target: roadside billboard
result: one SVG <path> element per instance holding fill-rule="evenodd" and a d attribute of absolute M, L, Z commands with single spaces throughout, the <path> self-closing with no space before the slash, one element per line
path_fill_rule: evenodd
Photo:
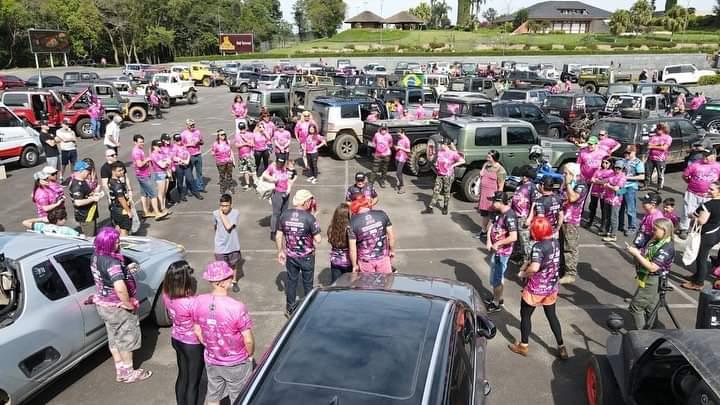
<path fill-rule="evenodd" d="M 28 29 L 31 53 L 68 53 L 70 50 L 70 43 L 68 34 L 64 31 L 36 29 Z"/>
<path fill-rule="evenodd" d="M 244 53 L 249 53 L 254 51 L 254 35 L 251 33 L 245 33 L 225 34 L 221 33 L 219 36 L 219 49 L 221 53 L 229 52 Z"/>

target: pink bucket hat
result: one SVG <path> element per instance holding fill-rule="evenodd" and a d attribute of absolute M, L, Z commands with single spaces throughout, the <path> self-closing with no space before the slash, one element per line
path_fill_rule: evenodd
<path fill-rule="evenodd" d="M 225 280 L 233 276 L 233 270 L 226 262 L 222 261 L 216 261 L 211 263 L 207 266 L 206 270 L 203 274 L 204 279 L 210 282 L 217 282 Z"/>

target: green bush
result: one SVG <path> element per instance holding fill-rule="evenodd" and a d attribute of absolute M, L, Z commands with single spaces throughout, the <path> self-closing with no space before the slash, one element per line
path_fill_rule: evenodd
<path fill-rule="evenodd" d="M 636 48 L 634 49 L 640 48 L 644 45 L 650 46 L 649 44 L 641 42 L 630 42 L 629 44 L 630 48 Z"/>
<path fill-rule="evenodd" d="M 588 49 L 593 50 L 598 50 L 598 45 L 596 44 L 590 44 L 588 47 Z"/>
<path fill-rule="evenodd" d="M 551 44 L 542 44 L 538 45 L 538 48 L 543 51 L 548 51 L 553 49 L 553 45 Z"/>
<path fill-rule="evenodd" d="M 576 45 L 572 44 L 565 44 L 564 47 L 564 49 L 568 51 L 572 51 L 576 49 Z"/>
<path fill-rule="evenodd" d="M 429 49 L 437 49 L 442 48 L 446 45 L 444 43 L 432 42 L 431 42 L 427 45 L 431 48 Z"/>
<path fill-rule="evenodd" d="M 531 49 L 531 45 L 529 44 L 525 44 L 523 48 L 525 50 L 529 50 Z"/>
<path fill-rule="evenodd" d="M 344 49 L 354 50 L 355 49 L 355 45 L 351 44 L 346 44 L 344 47 Z"/>
<path fill-rule="evenodd" d="M 698 81 L 698 85 L 702 86 L 705 85 L 716 85 L 720 84 L 720 75 L 716 74 L 716 75 L 701 76 Z"/>
<path fill-rule="evenodd" d="M 615 43 L 610 45 L 612 49 L 621 49 L 626 47 L 626 45 L 625 44 L 621 44 Z"/>

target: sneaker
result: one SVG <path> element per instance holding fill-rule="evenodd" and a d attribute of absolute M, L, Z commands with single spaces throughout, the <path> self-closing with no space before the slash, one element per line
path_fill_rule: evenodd
<path fill-rule="evenodd" d="M 489 313 L 493 313 L 498 312 L 502 310 L 502 306 L 493 302 L 492 302 L 488 305 L 487 306 L 487 312 Z"/>
<path fill-rule="evenodd" d="M 384 189 L 386 186 L 384 182 L 379 182 L 378 185 L 379 183 L 379 187 Z"/>
<path fill-rule="evenodd" d="M 494 302 L 494 297 L 488 297 L 483 299 L 483 303 L 487 306 Z M 504 304 L 504 299 L 500 299 L 499 304 L 501 306 L 505 305 Z"/>
<path fill-rule="evenodd" d="M 244 191 L 248 191 L 249 189 L 249 184 L 248 186 L 247 184 L 243 186 L 242 190 Z"/>
<path fill-rule="evenodd" d="M 397 194 L 404 194 L 405 192 L 406 191 L 402 188 L 398 188 Z"/>
<path fill-rule="evenodd" d="M 485 240 L 487 236 L 487 233 L 485 232 L 478 232 L 472 235 L 474 239 Z"/>
<path fill-rule="evenodd" d="M 238 281 L 234 281 L 232 285 L 232 290 L 234 293 L 238 293 L 240 290 L 239 286 L 237 282 Z"/>
<path fill-rule="evenodd" d="M 433 214 L 434 212 L 433 208 L 431 206 L 427 206 L 425 210 L 421 211 L 422 214 Z"/>
<path fill-rule="evenodd" d="M 614 235 L 609 235 L 609 234 L 601 239 L 603 240 L 601 241 L 608 242 L 613 242 L 617 241 L 617 237 Z"/>
<path fill-rule="evenodd" d="M 575 282 L 576 280 L 576 278 L 574 274 L 566 274 L 566 275 L 561 278 L 560 277 L 559 283 L 562 284 L 571 284 Z"/>
<path fill-rule="evenodd" d="M 448 213 L 448 207 L 447 205 L 442 208 L 442 213 L 443 215 L 447 215 Z"/>
<path fill-rule="evenodd" d="M 598 233 L 597 231 L 597 235 L 601 237 L 604 237 L 608 235 L 609 234 L 603 231 L 599 231 Z"/>
<path fill-rule="evenodd" d="M 315 178 L 313 178 L 311 182 L 311 184 L 317 184 L 318 180 Z"/>
<path fill-rule="evenodd" d="M 312 177 L 309 177 L 305 180 L 308 182 L 312 182 L 314 178 L 315 177 L 310 176 Z"/>

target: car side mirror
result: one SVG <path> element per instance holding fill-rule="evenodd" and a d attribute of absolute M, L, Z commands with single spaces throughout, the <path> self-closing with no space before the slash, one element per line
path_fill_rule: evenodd
<path fill-rule="evenodd" d="M 497 332 L 495 324 L 492 321 L 485 317 L 481 315 L 477 315 L 476 320 L 477 325 L 477 329 L 476 333 L 481 336 L 487 339 L 493 339 Z"/>
<path fill-rule="evenodd" d="M 616 334 L 620 333 L 624 328 L 624 320 L 621 316 L 616 313 L 611 313 L 608 318 L 606 322 L 607 327 L 610 329 L 611 333 Z"/>

